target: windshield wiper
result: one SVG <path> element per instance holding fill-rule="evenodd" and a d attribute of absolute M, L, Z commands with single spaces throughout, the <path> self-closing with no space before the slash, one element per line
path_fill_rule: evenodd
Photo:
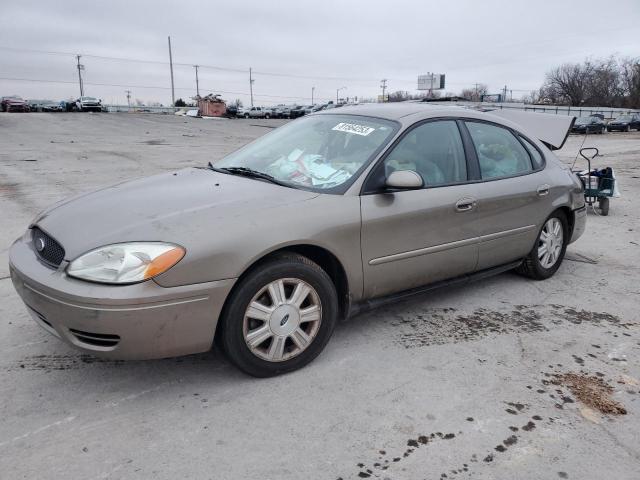
<path fill-rule="evenodd" d="M 220 172 L 235 175 L 243 176 L 265 180 L 278 185 L 287 187 L 292 188 L 290 184 L 285 183 L 266 173 L 262 172 L 246 167 L 225 167 L 217 168 L 210 164 L 210 168 Z"/>
<path fill-rule="evenodd" d="M 227 174 L 230 173 L 220 168 L 216 167 L 210 162 L 208 162 L 208 164 L 206 168 L 219 173 L 223 173 Z M 198 167 L 201 168 L 203 167 Z"/>

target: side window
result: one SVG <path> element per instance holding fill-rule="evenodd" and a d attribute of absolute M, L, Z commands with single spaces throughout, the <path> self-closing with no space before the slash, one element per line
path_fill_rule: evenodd
<path fill-rule="evenodd" d="M 428 122 L 415 128 L 408 133 L 385 159 L 385 169 L 387 175 L 394 170 L 412 170 L 418 172 L 423 178 L 425 185 L 430 186 L 440 185 L 463 182 L 467 180 L 467 174 L 465 153 L 459 131 L 455 121 L 440 121 Z"/>
<path fill-rule="evenodd" d="M 520 138 L 524 144 L 530 155 L 533 163 L 533 168 L 537 170 L 537 169 L 541 169 L 544 163 L 543 158 L 540 152 L 528 141 L 525 138 L 521 137 Z"/>
<path fill-rule="evenodd" d="M 482 179 L 487 179 L 517 175 L 532 171 L 531 159 L 524 147 L 510 131 L 504 128 L 484 123 L 467 121 L 466 124 L 470 133 L 477 152 Z"/>

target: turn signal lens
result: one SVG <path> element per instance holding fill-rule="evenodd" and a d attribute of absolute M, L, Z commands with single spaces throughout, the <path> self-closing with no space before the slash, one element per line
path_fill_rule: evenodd
<path fill-rule="evenodd" d="M 144 276 L 145 279 L 152 278 L 166 271 L 180 261 L 183 257 L 185 253 L 183 249 L 179 247 L 169 250 L 155 258 L 147 267 Z"/>

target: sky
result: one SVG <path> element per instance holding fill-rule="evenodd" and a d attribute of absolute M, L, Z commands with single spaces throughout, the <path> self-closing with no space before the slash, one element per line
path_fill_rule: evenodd
<path fill-rule="evenodd" d="M 0 0 L 0 95 L 16 94 L 28 99 L 67 99 L 79 97 L 76 53 L 82 55 L 85 95 L 95 96 L 110 104 L 127 104 L 126 90 L 131 90 L 131 101 L 158 102 L 167 105 L 172 101 L 167 36 L 171 36 L 174 66 L 175 97 L 188 99 L 196 94 L 195 65 L 199 65 L 200 94 L 219 93 L 229 102 L 238 98 L 246 105 L 250 104 L 249 69 L 253 72 L 254 105 L 310 104 L 313 89 L 314 103 L 335 100 L 338 88 L 340 98 L 374 98 L 381 93 L 380 80 L 387 79 L 387 93 L 399 90 L 417 93 L 417 75 L 433 72 L 446 75 L 446 92 L 457 93 L 478 83 L 488 84 L 490 93 L 499 93 L 506 85 L 516 98 L 540 87 L 548 70 L 563 63 L 614 55 L 640 57 L 640 0 L 616 0 L 614 9 L 606 1 L 514 0 L 507 1 L 333 0 L 220 0 L 216 1 L 114 0 L 100 2 L 85 0 Z"/>

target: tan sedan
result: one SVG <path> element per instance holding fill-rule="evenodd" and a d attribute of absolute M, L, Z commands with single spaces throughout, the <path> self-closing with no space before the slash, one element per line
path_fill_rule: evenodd
<path fill-rule="evenodd" d="M 581 183 L 550 151 L 563 145 L 573 119 L 525 114 L 512 123 L 506 115 L 405 103 L 348 107 L 314 114 L 286 124 L 209 167 L 187 169 L 132 181 L 58 203 L 39 215 L 10 249 L 10 270 L 14 285 L 35 321 L 50 333 L 82 351 L 111 358 L 159 358 L 207 351 L 217 340 L 233 363 L 252 376 L 268 376 L 300 368 L 319 354 L 329 340 L 337 320 L 379 304 L 422 291 L 512 269 L 538 280 L 552 276 L 560 266 L 567 246 L 584 232 L 586 213 Z"/>

